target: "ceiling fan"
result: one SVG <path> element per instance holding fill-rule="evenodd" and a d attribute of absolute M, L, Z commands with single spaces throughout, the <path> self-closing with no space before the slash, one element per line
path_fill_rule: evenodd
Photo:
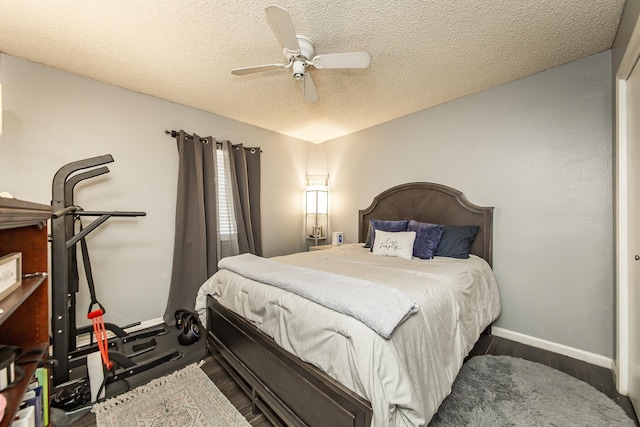
<path fill-rule="evenodd" d="M 284 64 L 269 64 L 233 69 L 231 74 L 238 75 L 243 75 L 290 68 L 292 69 L 294 79 L 300 82 L 300 87 L 306 102 L 311 104 L 316 102 L 320 99 L 310 74 L 306 71 L 306 67 L 312 66 L 318 69 L 357 68 L 367 68 L 370 64 L 371 58 L 368 52 L 356 52 L 316 55 L 313 43 L 309 38 L 296 34 L 290 15 L 286 10 L 276 5 L 269 5 L 265 10 L 267 19 L 283 47 Z"/>

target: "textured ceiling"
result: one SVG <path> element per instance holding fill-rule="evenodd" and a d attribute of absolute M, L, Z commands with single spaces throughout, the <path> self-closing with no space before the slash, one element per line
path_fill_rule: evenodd
<path fill-rule="evenodd" d="M 398 2 L 384 0 L 290 0 L 284 1 L 240 0 L 0 0 L 0 52 L 209 112 L 318 144 L 350 133 L 609 49 L 613 42 L 625 0 L 410 0 Z M 317 54 L 367 50 L 373 59 L 370 68 L 362 70 L 310 70 L 321 100 L 308 106 L 288 69 L 237 77 L 229 72 L 234 68 L 283 62 L 282 49 L 265 18 L 264 8 L 273 2 L 288 10 L 297 32 L 313 40 Z"/>

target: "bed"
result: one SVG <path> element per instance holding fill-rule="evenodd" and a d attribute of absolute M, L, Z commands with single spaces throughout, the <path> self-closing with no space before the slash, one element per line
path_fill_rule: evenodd
<path fill-rule="evenodd" d="M 376 196 L 369 207 L 359 212 L 359 243 L 274 258 L 265 262 L 282 265 L 284 273 L 278 280 L 308 270 L 310 285 L 315 283 L 315 276 L 324 275 L 337 285 L 343 280 L 361 281 L 363 285 L 381 286 L 411 299 L 418 307 L 398 321 L 387 336 L 361 318 L 356 319 L 277 286 L 269 285 L 225 265 L 200 288 L 195 307 L 206 320 L 208 348 L 251 399 L 255 410 L 261 411 L 274 425 L 347 426 L 405 426 L 426 425 L 450 390 L 463 361 L 483 331 L 487 329 L 500 313 L 500 300 L 492 270 L 492 207 L 480 207 L 468 202 L 459 190 L 433 183 L 410 183 L 393 187 Z M 409 259 L 378 255 L 362 246 L 370 234 L 370 220 L 393 221 L 410 219 L 423 223 L 478 227 L 467 259 L 436 256 L 431 259 Z M 331 297 L 335 289 L 326 284 Z"/>

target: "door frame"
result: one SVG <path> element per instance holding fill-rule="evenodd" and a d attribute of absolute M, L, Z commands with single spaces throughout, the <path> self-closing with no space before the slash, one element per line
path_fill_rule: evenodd
<path fill-rule="evenodd" d="M 615 147 L 616 157 L 615 196 L 616 210 L 615 214 L 616 254 L 616 351 L 614 367 L 618 392 L 624 395 L 628 395 L 630 370 L 629 363 L 629 278 L 629 246 L 628 231 L 629 227 L 628 204 L 628 174 L 629 170 L 628 157 L 627 108 L 627 81 L 637 63 L 640 58 L 640 19 L 637 20 L 635 26 L 619 67 L 615 74 L 615 94 L 616 138 Z"/>

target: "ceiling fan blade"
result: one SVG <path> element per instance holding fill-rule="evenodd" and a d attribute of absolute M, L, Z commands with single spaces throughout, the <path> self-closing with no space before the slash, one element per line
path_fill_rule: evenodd
<path fill-rule="evenodd" d="M 352 52 L 348 53 L 343 53 L 319 55 L 315 56 L 312 62 L 315 67 L 320 69 L 327 68 L 325 69 L 344 68 L 367 68 L 371 62 L 371 56 L 366 52 Z"/>
<path fill-rule="evenodd" d="M 269 71 L 278 70 L 287 67 L 283 64 L 269 64 L 265 65 L 247 67 L 234 69 L 230 72 L 235 75 L 245 75 L 255 73 L 265 72 Z"/>
<path fill-rule="evenodd" d="M 307 104 L 313 104 L 319 100 L 319 96 L 316 89 L 311 76 L 307 73 L 305 73 L 304 79 L 299 80 L 301 89 L 303 93 L 303 96 Z"/>
<path fill-rule="evenodd" d="M 264 9 L 268 20 L 272 26 L 275 33 L 284 47 L 292 52 L 299 52 L 300 48 L 295 30 L 289 14 L 286 10 L 276 5 L 271 5 Z"/>

